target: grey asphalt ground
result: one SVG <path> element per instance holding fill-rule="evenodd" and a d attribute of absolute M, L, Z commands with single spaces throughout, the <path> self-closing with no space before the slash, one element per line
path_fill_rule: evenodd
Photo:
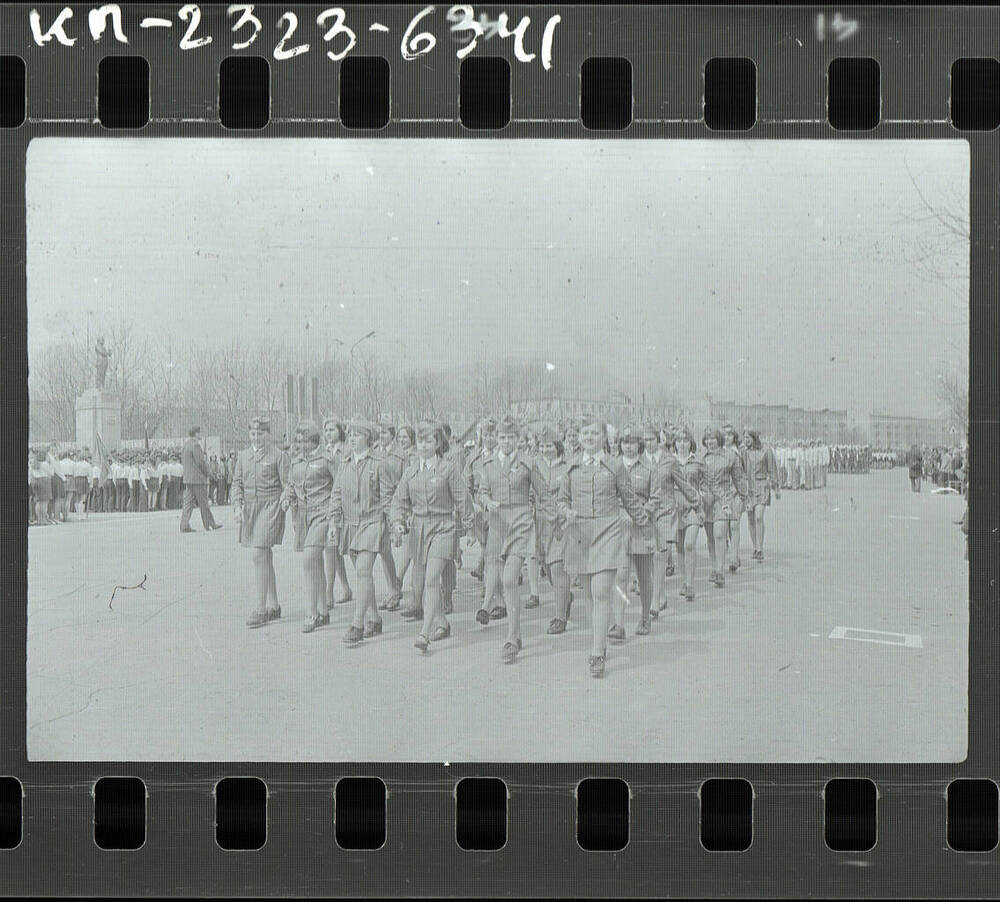
<path fill-rule="evenodd" d="M 854 476 L 831 475 L 827 489 L 785 493 L 769 510 L 765 563 L 753 562 L 744 520 L 743 568 L 720 590 L 708 586 L 708 556 L 702 533 L 695 602 L 679 600 L 680 577 L 670 579 L 671 605 L 647 637 L 636 637 L 637 601 L 626 611 L 627 642 L 610 646 L 606 678 L 594 681 L 587 670 L 589 612 L 577 601 L 564 636 L 544 634 L 553 609 L 550 589 L 543 583 L 542 607 L 524 614 L 524 650 L 511 667 L 500 662 L 504 622 L 481 628 L 473 619 L 480 584 L 460 570 L 452 637 L 422 656 L 412 645 L 418 628 L 386 612 L 384 635 L 352 649 L 341 642 L 351 606 L 335 607 L 331 626 L 302 635 L 304 578 L 289 532 L 274 555 L 283 619 L 257 631 L 245 629 L 252 580 L 249 551 L 238 547 L 230 508 L 215 508 L 224 530 L 180 535 L 178 512 L 90 515 L 89 520 L 29 529 L 27 749 L 31 760 L 104 760 L 842 762 L 960 761 L 966 756 L 968 572 L 959 520 L 965 507 L 961 497 L 911 493 L 905 469 Z M 114 586 L 137 584 L 145 576 L 145 589 L 118 590 L 112 610 L 108 605 Z M 837 638 L 839 628 L 883 631 Z M 377 564 L 379 597 L 386 593 Z"/>

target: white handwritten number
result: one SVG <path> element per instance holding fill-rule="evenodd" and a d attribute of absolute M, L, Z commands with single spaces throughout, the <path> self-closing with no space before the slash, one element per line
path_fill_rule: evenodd
<path fill-rule="evenodd" d="M 403 60 L 411 61 L 431 51 L 437 43 L 435 36 L 429 32 L 422 32 L 416 35 L 412 34 L 420 20 L 434 11 L 434 7 L 430 5 L 413 17 L 404 34 L 400 47 Z"/>
<path fill-rule="evenodd" d="M 178 17 L 183 21 L 190 19 L 190 23 L 179 45 L 180 49 L 187 50 L 203 46 L 211 43 L 213 37 L 209 36 L 195 39 L 193 36 L 200 23 L 201 15 L 200 8 L 193 4 L 187 4 L 178 11 Z"/>
<path fill-rule="evenodd" d="M 321 28 L 327 20 L 332 17 L 336 20 L 329 30 L 323 36 L 324 42 L 331 42 L 339 33 L 347 36 L 347 44 L 339 53 L 328 49 L 327 56 L 334 61 L 338 61 L 344 58 L 357 43 L 356 33 L 344 24 L 346 16 L 345 11 L 341 8 L 331 8 L 321 12 L 317 19 L 317 23 Z"/>
<path fill-rule="evenodd" d="M 232 33 L 236 32 L 246 25 L 252 25 L 253 31 L 248 39 L 233 43 L 232 49 L 239 50 L 249 47 L 256 39 L 262 28 L 262 23 L 253 13 L 253 4 L 235 4 L 228 7 L 227 13 L 231 18 L 235 13 L 240 12 L 240 18 L 232 25 Z"/>
<path fill-rule="evenodd" d="M 547 71 L 552 68 L 552 47 L 556 25 L 561 21 L 561 16 L 557 14 L 550 17 L 544 29 L 541 45 L 541 55 L 543 68 Z"/>
<path fill-rule="evenodd" d="M 530 62 L 535 58 L 535 54 L 526 52 L 524 46 L 524 39 L 526 31 L 530 24 L 529 16 L 524 16 L 516 27 L 512 30 L 508 30 L 508 17 L 506 13 L 500 13 L 497 21 L 498 35 L 502 38 L 515 37 L 514 51 L 516 59 L 522 62 Z"/>
<path fill-rule="evenodd" d="M 58 42 L 65 46 L 73 46 L 78 38 L 69 38 L 64 29 L 66 20 L 72 17 L 74 11 L 69 7 L 64 7 L 56 19 L 46 32 L 42 33 L 41 29 L 40 14 L 36 9 L 32 9 L 29 14 L 29 22 L 33 39 L 37 45 L 41 47 L 55 37 Z"/>
<path fill-rule="evenodd" d="M 462 59 L 470 53 L 475 48 L 478 38 L 484 36 L 484 27 L 474 19 L 474 12 L 472 7 L 468 5 L 454 5 L 448 11 L 445 18 L 454 23 L 451 28 L 452 33 L 456 33 L 469 30 L 473 33 L 468 43 L 456 52 L 457 59 Z"/>
<path fill-rule="evenodd" d="M 281 60 L 289 59 L 301 54 L 308 52 L 310 45 L 306 44 L 299 45 L 290 49 L 286 49 L 285 44 L 292 36 L 297 28 L 298 22 L 297 16 L 291 11 L 284 13 L 278 21 L 279 29 L 283 23 L 287 23 L 288 28 L 284 36 L 280 38 L 274 50 L 274 59 Z"/>

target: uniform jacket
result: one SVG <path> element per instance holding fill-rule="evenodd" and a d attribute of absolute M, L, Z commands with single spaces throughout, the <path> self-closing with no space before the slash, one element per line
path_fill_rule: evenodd
<path fill-rule="evenodd" d="M 664 453 L 661 458 L 653 474 L 657 487 L 657 494 L 659 506 L 656 514 L 657 518 L 672 515 L 678 506 L 676 496 L 679 492 L 688 503 L 688 507 L 696 505 L 699 499 L 698 492 L 688 479 L 674 455 Z"/>
<path fill-rule="evenodd" d="M 645 525 L 649 519 L 649 515 L 633 489 L 622 459 L 604 454 L 599 462 L 584 466 L 582 454 L 569 463 L 560 484 L 558 499 L 559 512 L 565 517 L 572 509 L 579 517 L 601 517 L 618 516 L 622 507 L 637 525 Z"/>
<path fill-rule="evenodd" d="M 712 451 L 704 450 L 701 459 L 704 468 L 703 489 L 718 498 L 731 498 L 734 492 L 745 498 L 748 493 L 748 486 L 742 462 L 738 455 L 725 448 L 720 448 Z"/>
<path fill-rule="evenodd" d="M 310 514 L 329 510 L 331 492 L 338 471 L 321 446 L 308 455 L 299 456 L 290 462 L 288 482 L 283 491 L 283 497 L 292 503 L 305 506 L 305 510 Z"/>
<path fill-rule="evenodd" d="M 747 472 L 750 482 L 756 485 L 761 485 L 768 482 L 773 486 L 781 486 L 776 457 L 771 447 L 764 446 L 759 449 L 751 449 L 747 451 Z"/>
<path fill-rule="evenodd" d="M 290 463 L 289 455 L 273 443 L 264 449 L 247 448 L 239 454 L 233 477 L 232 492 L 232 504 L 240 505 L 247 501 L 272 501 L 280 498 L 283 491 L 288 482 L 288 474 Z"/>
<path fill-rule="evenodd" d="M 398 481 L 394 473 L 394 464 L 384 458 L 380 459 L 368 453 L 359 457 L 349 454 L 339 466 L 329 498 L 329 512 L 331 523 L 338 528 L 346 524 L 355 526 L 375 522 L 387 514 Z"/>
<path fill-rule="evenodd" d="M 393 524 L 404 524 L 411 515 L 419 517 L 431 516 L 435 517 L 452 516 L 457 509 L 466 528 L 471 530 L 474 520 L 474 510 L 471 496 L 466 487 L 457 461 L 435 456 L 431 461 L 431 469 L 425 469 L 421 458 L 416 458 L 408 464 L 393 495 L 390 510 L 390 519 Z"/>
<path fill-rule="evenodd" d="M 476 494 L 476 499 L 484 508 L 487 501 L 495 501 L 504 506 L 519 506 L 531 504 L 533 491 L 535 503 L 551 519 L 555 519 L 558 513 L 555 500 L 546 480 L 534 462 L 520 451 L 516 451 L 503 462 L 497 451 L 482 460 Z"/>

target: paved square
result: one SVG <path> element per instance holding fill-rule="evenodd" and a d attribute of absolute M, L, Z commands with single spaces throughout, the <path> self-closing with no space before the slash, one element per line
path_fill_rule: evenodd
<path fill-rule="evenodd" d="M 341 642 L 350 606 L 335 607 L 331 626 L 306 636 L 299 631 L 305 612 L 301 556 L 292 552 L 291 531 L 274 555 L 283 620 L 256 631 L 244 628 L 251 597 L 250 553 L 237 545 L 231 510 L 215 508 L 224 530 L 180 535 L 177 513 L 91 515 L 89 520 L 29 529 L 28 668 L 28 749 L 31 760 L 488 761 L 957 761 L 965 758 L 967 719 L 968 567 L 958 521 L 966 504 L 961 497 L 911 493 L 904 469 L 831 477 L 827 489 L 786 493 L 769 509 L 764 563 L 753 563 L 744 521 L 743 568 L 720 590 L 710 588 L 704 533 L 700 536 L 696 601 L 677 600 L 680 577 L 669 580 L 673 602 L 648 637 L 635 637 L 638 603 L 627 609 L 627 643 L 609 647 L 607 677 L 594 681 L 587 670 L 589 612 L 577 601 L 566 635 L 544 634 L 553 612 L 551 592 L 543 592 L 541 608 L 524 613 L 524 650 L 512 667 L 500 663 L 503 622 L 480 628 L 473 620 L 479 583 L 460 570 L 452 637 L 421 656 L 412 644 L 419 628 L 386 612 L 384 635 L 351 649 Z M 836 627 L 920 636 L 923 647 L 829 639 Z M 135 585 L 146 575 L 144 590 L 118 591 L 113 610 L 107 606 L 115 585 Z"/>

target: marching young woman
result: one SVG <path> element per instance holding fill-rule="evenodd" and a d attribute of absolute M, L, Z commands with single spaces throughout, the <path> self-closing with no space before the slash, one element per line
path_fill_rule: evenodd
<path fill-rule="evenodd" d="M 391 532 L 387 528 L 383 532 L 383 545 L 379 550 L 378 555 L 381 560 L 386 583 L 389 588 L 389 598 L 379 607 L 392 611 L 399 609 L 402 598 L 402 581 L 397 572 L 391 541 Z M 387 423 L 378 424 L 378 444 L 379 450 L 376 456 L 385 461 L 393 476 L 392 485 L 397 485 L 407 461 L 405 455 L 399 452 L 396 446 L 397 432 L 394 425 Z"/>
<path fill-rule="evenodd" d="M 383 624 L 376 605 L 373 570 L 376 557 L 384 547 L 388 525 L 386 515 L 398 481 L 391 463 L 374 455 L 371 447 L 379 432 L 373 423 L 356 419 L 347 425 L 347 439 L 350 450 L 339 466 L 329 499 L 329 518 L 330 524 L 328 544 L 337 546 L 342 557 L 350 557 L 354 565 L 357 593 L 352 622 L 344 636 L 344 642 L 352 645 L 381 634 Z"/>
<path fill-rule="evenodd" d="M 737 494 L 732 500 L 728 539 L 732 554 L 729 566 L 730 573 L 736 573 L 741 565 L 740 551 L 741 545 L 741 520 L 746 511 L 746 505 L 741 495 Z M 725 424 L 723 428 L 724 446 L 734 457 L 734 463 L 743 469 L 744 481 L 746 481 L 747 465 L 745 451 L 740 444 L 740 438 L 732 424 Z"/>
<path fill-rule="evenodd" d="M 298 423 L 295 431 L 287 484 L 282 491 L 282 508 L 292 513 L 295 539 L 294 551 L 304 553 L 303 564 L 309 607 L 308 613 L 302 627 L 302 633 L 310 633 L 319 627 L 330 624 L 324 564 L 324 552 L 328 539 L 330 497 L 337 471 L 321 444 L 321 433 L 318 425 L 309 420 Z"/>
<path fill-rule="evenodd" d="M 703 446 L 702 463 L 704 467 L 703 490 L 702 498 L 705 510 L 705 525 L 713 571 L 710 578 L 714 585 L 720 588 L 725 585 L 724 572 L 727 564 L 729 524 L 733 516 L 733 504 L 738 495 L 745 505 L 747 486 L 744 469 L 737 457 L 723 446 L 723 435 L 717 430 L 708 426 L 703 435 Z"/>
<path fill-rule="evenodd" d="M 664 544 L 658 536 L 657 541 L 658 546 L 653 558 L 653 598 L 650 616 L 657 617 L 661 608 L 666 606 L 666 578 L 673 575 L 674 571 L 672 540 L 666 541 L 666 550 L 661 550 L 659 546 Z M 643 457 L 646 466 L 655 471 L 671 452 L 672 433 L 662 432 L 654 425 L 647 425 L 642 429 Z"/>
<path fill-rule="evenodd" d="M 621 460 L 633 490 L 648 514 L 648 522 L 641 526 L 627 520 L 622 524 L 626 535 L 627 564 L 619 568 L 615 590 L 612 601 L 612 623 L 607 636 L 617 641 L 625 641 L 624 617 L 629 571 L 634 568 L 638 582 L 641 605 L 641 613 L 636 635 L 648 635 L 650 631 L 650 611 L 653 594 L 653 558 L 657 545 L 655 517 L 660 505 L 658 482 L 655 469 L 649 466 L 645 457 L 641 430 L 636 426 L 625 426 L 621 433 Z"/>
<path fill-rule="evenodd" d="M 492 417 L 488 417 L 481 421 L 479 428 L 480 440 L 477 449 L 468 456 L 463 474 L 470 496 L 476 497 L 480 469 L 482 462 L 492 454 L 496 447 L 496 420 Z M 479 545 L 479 557 L 470 574 L 474 579 L 484 580 L 486 559 L 485 554 L 487 535 L 487 518 L 482 511 L 477 510 L 473 532 L 474 540 Z"/>
<path fill-rule="evenodd" d="M 575 421 L 571 420 L 567 424 L 564 431 L 564 454 L 567 464 L 571 463 L 582 451 L 579 440 L 580 427 Z"/>
<path fill-rule="evenodd" d="M 678 470 L 693 491 L 690 495 L 684 491 L 675 497 L 676 543 L 679 563 L 684 581 L 680 596 L 690 602 L 695 599 L 694 582 L 696 567 L 697 534 L 706 521 L 702 496 L 705 469 L 702 461 L 695 453 L 696 443 L 691 431 L 684 427 L 674 434 L 673 449 Z"/>
<path fill-rule="evenodd" d="M 551 635 L 561 634 L 566 631 L 573 599 L 569 578 L 564 565 L 566 540 L 564 524 L 556 506 L 555 516 L 545 506 L 535 506 L 535 519 L 539 559 L 544 564 L 548 579 L 554 590 L 556 616 L 550 620 L 547 633 Z M 562 480 L 568 468 L 564 456 L 564 448 L 559 435 L 553 427 L 545 427 L 539 436 L 539 455 L 534 462 L 552 498 L 557 499 Z"/>
<path fill-rule="evenodd" d="M 442 572 L 441 586 L 442 610 L 445 615 L 451 614 L 453 610 L 453 594 L 457 584 L 457 569 L 462 566 L 462 553 L 460 541 L 457 541 L 454 557 L 446 563 Z M 442 421 L 441 425 L 447 447 L 444 456 L 456 464 L 460 475 L 464 473 L 466 462 L 464 451 L 460 444 L 453 442 L 452 431 L 450 424 Z M 456 509 L 455 516 L 459 539 L 471 530 L 466 528 L 459 513 Z"/>
<path fill-rule="evenodd" d="M 347 575 L 346 564 L 338 549 L 329 545 L 325 548 L 325 571 L 327 579 L 327 602 L 329 607 L 350 602 L 354 596 Z M 325 451 L 336 470 L 348 452 L 345 446 L 346 435 L 343 427 L 334 417 L 326 417 L 323 422 L 323 436 Z M 342 598 L 337 599 L 335 593 L 336 582 L 339 577 L 347 592 Z"/>
<path fill-rule="evenodd" d="M 745 435 L 747 448 L 746 457 L 749 493 L 748 520 L 750 533 L 754 549 L 753 556 L 754 560 L 763 561 L 763 545 L 765 530 L 765 510 L 771 503 L 772 491 L 776 498 L 780 499 L 780 478 L 778 466 L 773 450 L 763 445 L 758 432 L 749 429 Z"/>
<path fill-rule="evenodd" d="M 272 444 L 269 419 L 257 416 L 251 421 L 249 430 L 251 446 L 238 455 L 233 482 L 233 504 L 235 519 L 239 526 L 239 540 L 241 545 L 252 549 L 257 600 L 257 606 L 245 623 L 254 629 L 281 618 L 281 609 L 278 602 L 272 548 L 283 541 L 285 525 L 285 511 L 282 506 L 282 494 L 288 482 L 289 458 L 286 453 Z"/>
<path fill-rule="evenodd" d="M 423 421 L 416 428 L 417 459 L 408 465 L 393 496 L 389 512 L 396 544 L 400 544 L 408 533 L 413 572 L 414 610 L 423 610 L 423 625 L 415 645 L 421 652 L 427 651 L 430 641 L 447 638 L 451 634 L 450 626 L 442 610 L 442 574 L 448 561 L 453 563 L 459 542 L 454 510 L 459 509 L 465 529 L 471 529 L 474 512 L 458 463 L 454 458 L 445 458 L 448 446 L 443 429 L 439 424 Z"/>
<path fill-rule="evenodd" d="M 532 531 L 529 556 L 525 563 L 529 586 L 529 596 L 524 605 L 525 609 L 532 609 L 540 607 L 540 594 L 541 562 L 539 550 L 537 530 L 535 526 L 537 519 L 535 511 L 535 505 L 536 499 L 532 495 Z M 538 437 L 536 432 L 529 428 L 524 428 L 521 434 L 521 440 L 518 445 L 519 451 L 529 463 L 534 461 L 538 454 Z"/>
<path fill-rule="evenodd" d="M 401 479 L 402 473 L 413 461 L 416 455 L 415 448 L 415 432 L 410 425 L 401 426 L 397 435 L 397 449 L 404 462 L 399 478 Z M 404 580 L 411 563 L 410 547 L 408 543 L 404 542 L 401 547 L 398 561 L 396 565 L 396 570 L 399 583 L 401 597 Z M 382 607 L 386 610 L 397 610 L 401 602 L 394 603 L 391 601 Z"/>
<path fill-rule="evenodd" d="M 500 657 L 506 665 L 512 663 L 523 647 L 520 627 L 521 607 L 519 578 L 525 562 L 533 552 L 536 539 L 532 509 L 532 491 L 537 507 L 545 511 L 548 518 L 554 521 L 558 515 L 555 500 L 544 478 L 524 449 L 519 448 L 518 426 L 512 417 L 506 416 L 497 428 L 497 449 L 482 465 L 477 500 L 488 516 L 488 536 L 486 552 L 488 581 L 487 596 L 494 594 L 496 583 L 501 582 L 508 610 L 508 632 Z M 485 612 L 481 610 L 476 615 L 480 623 Z"/>
<path fill-rule="evenodd" d="M 605 425 L 601 420 L 592 419 L 585 422 L 579 433 L 581 455 L 570 462 L 560 485 L 558 508 L 567 525 L 566 570 L 579 576 L 584 598 L 592 603 L 592 642 L 589 666 L 592 677 L 604 676 L 606 660 L 607 634 L 610 623 L 612 598 L 617 570 L 627 562 L 627 549 L 621 514 L 623 509 L 637 525 L 644 526 L 650 518 L 632 487 L 622 460 L 611 457 L 606 445 Z"/>

